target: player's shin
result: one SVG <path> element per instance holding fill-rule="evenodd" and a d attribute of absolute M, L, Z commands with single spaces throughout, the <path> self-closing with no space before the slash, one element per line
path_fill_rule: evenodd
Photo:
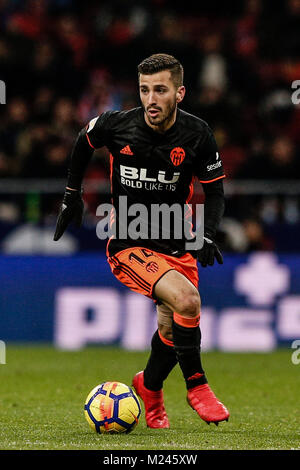
<path fill-rule="evenodd" d="M 186 382 L 187 389 L 189 389 L 207 383 L 207 380 L 201 362 L 201 331 L 199 326 L 200 314 L 196 317 L 191 318 L 187 318 L 174 312 L 172 327 L 174 346 L 179 364 Z"/>
<path fill-rule="evenodd" d="M 144 373 L 144 384 L 147 389 L 154 391 L 158 391 L 162 389 L 164 380 L 166 379 L 171 371 L 177 363 L 177 358 L 172 341 L 165 340 L 157 329 L 152 338 L 151 345 L 151 352 Z"/>

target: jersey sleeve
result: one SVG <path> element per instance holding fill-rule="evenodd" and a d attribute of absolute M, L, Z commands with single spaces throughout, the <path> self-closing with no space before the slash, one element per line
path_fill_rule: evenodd
<path fill-rule="evenodd" d="M 111 132 L 110 123 L 110 119 L 113 112 L 107 111 L 98 116 L 94 118 L 87 124 L 86 129 L 86 137 L 90 146 L 95 149 L 102 147 L 108 144 L 110 139 Z"/>
<path fill-rule="evenodd" d="M 198 177 L 201 183 L 208 183 L 225 177 L 222 161 L 219 153 L 217 144 L 212 131 L 207 125 L 205 132 L 206 135 L 198 147 L 197 152 L 196 162 L 194 170 L 195 175 Z"/>

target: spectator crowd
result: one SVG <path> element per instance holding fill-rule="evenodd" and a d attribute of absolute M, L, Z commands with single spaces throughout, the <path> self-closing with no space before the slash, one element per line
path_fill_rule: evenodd
<path fill-rule="evenodd" d="M 178 58 L 184 66 L 187 92 L 182 108 L 201 117 L 212 127 L 223 159 L 228 182 L 254 180 L 259 182 L 300 180 L 300 105 L 292 101 L 293 83 L 300 78 L 300 0 L 245 0 L 225 2 L 184 2 L 176 0 L 91 0 L 84 2 L 76 0 L 0 0 L 0 78 L 6 84 L 6 105 L 0 105 L 0 182 L 12 178 L 22 180 L 37 178 L 44 180 L 65 178 L 70 153 L 78 131 L 92 118 L 109 109 L 128 109 L 139 105 L 137 82 L 137 65 L 148 55 L 158 52 L 170 53 Z M 238 223 L 251 248 L 272 249 L 272 241 L 264 234 L 263 225 L 275 220 L 283 220 L 287 223 L 298 223 L 299 194 L 288 197 L 274 195 L 267 198 L 260 195 L 243 198 L 230 194 L 226 210 L 224 229 Z M 106 181 L 109 177 L 108 155 L 106 148 L 96 151 L 85 178 Z M 3 209 L 13 205 L 13 198 L 2 191 L 0 195 L 0 213 L 11 219 L 22 220 L 24 209 L 19 199 L 12 212 Z M 61 194 L 44 199 L 42 215 L 56 213 Z M 92 212 L 101 200 L 101 194 L 87 195 Z M 231 240 L 228 246 L 242 251 L 243 242 Z M 270 219 L 270 204 L 273 209 L 273 220 Z"/>

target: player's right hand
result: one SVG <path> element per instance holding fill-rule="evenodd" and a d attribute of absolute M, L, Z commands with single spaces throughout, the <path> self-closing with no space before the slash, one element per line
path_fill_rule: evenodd
<path fill-rule="evenodd" d="M 83 218 L 84 204 L 81 191 L 75 190 L 71 190 L 67 188 L 65 191 L 64 197 L 61 205 L 57 220 L 55 233 L 54 236 L 54 242 L 60 239 L 69 224 L 72 222 L 77 226 L 80 227 L 82 223 Z"/>

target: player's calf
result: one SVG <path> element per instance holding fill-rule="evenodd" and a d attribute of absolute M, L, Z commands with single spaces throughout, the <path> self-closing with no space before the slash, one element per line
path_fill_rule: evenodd
<path fill-rule="evenodd" d="M 179 364 L 181 368 L 186 384 L 187 389 L 193 388 L 193 387 L 207 383 L 207 381 L 201 360 L 200 348 L 201 344 L 201 331 L 199 326 L 200 318 L 200 313 L 195 317 L 189 317 L 191 318 L 184 317 L 175 312 L 173 318 L 173 322 L 172 326 L 174 346 Z"/>

